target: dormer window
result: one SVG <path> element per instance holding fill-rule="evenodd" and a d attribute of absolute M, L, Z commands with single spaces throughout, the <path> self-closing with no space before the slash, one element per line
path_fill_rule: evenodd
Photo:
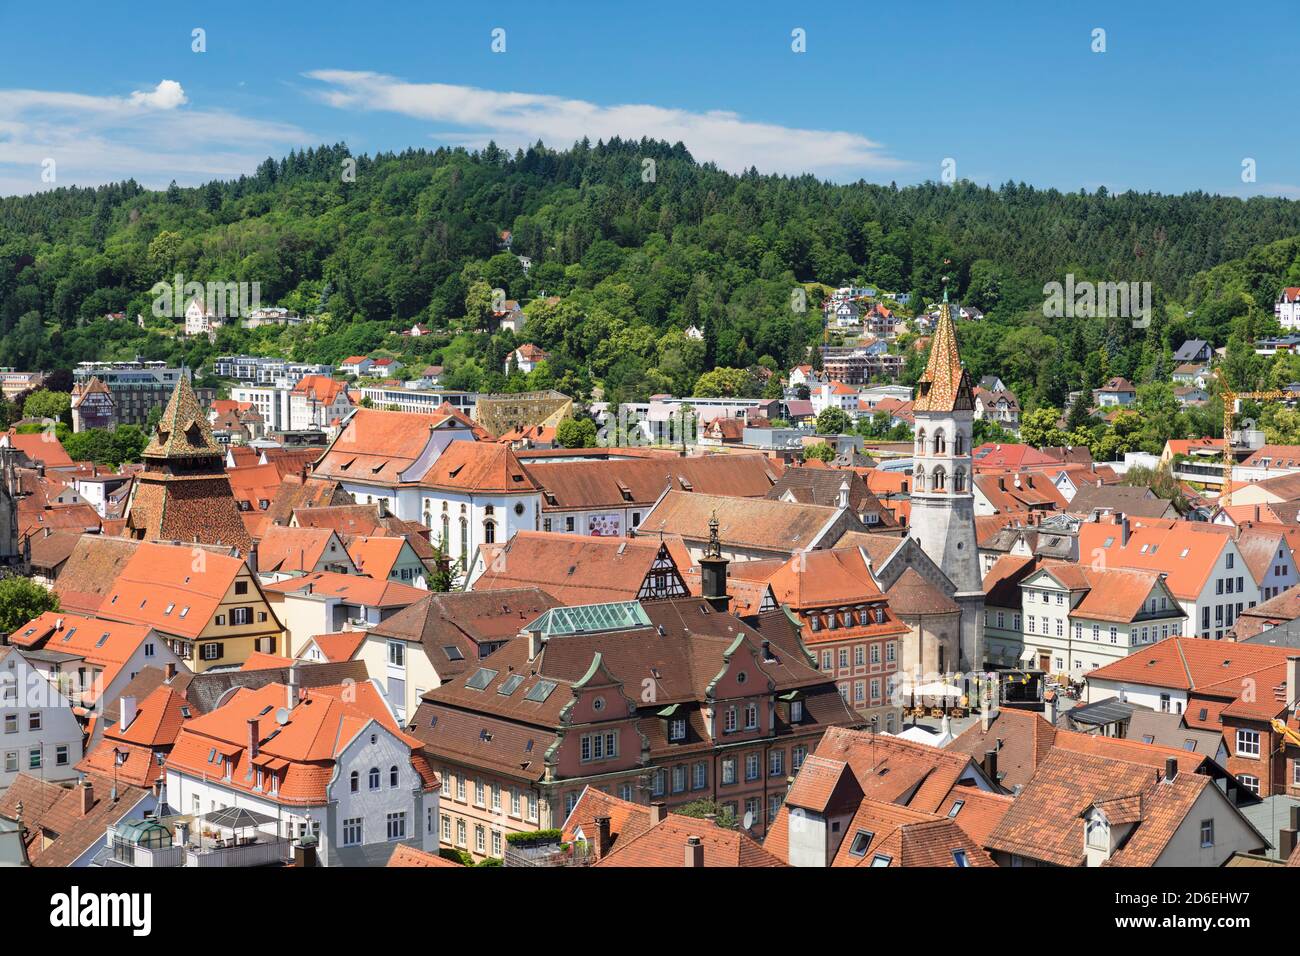
<path fill-rule="evenodd" d="M 1109 832 L 1107 823 L 1101 817 L 1094 817 L 1087 825 L 1086 841 L 1088 848 L 1109 851 Z"/>
<path fill-rule="evenodd" d="M 685 718 L 676 717 L 669 720 L 669 729 L 668 738 L 670 742 L 679 742 L 686 739 L 687 722 Z"/>
<path fill-rule="evenodd" d="M 790 702 L 790 723 L 794 724 L 801 723 L 804 717 L 804 706 L 803 701 L 796 700 Z"/>

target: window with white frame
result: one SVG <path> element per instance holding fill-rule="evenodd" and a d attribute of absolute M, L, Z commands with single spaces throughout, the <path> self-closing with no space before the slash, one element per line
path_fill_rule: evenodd
<path fill-rule="evenodd" d="M 730 785 L 736 783 L 736 761 L 734 757 L 725 757 L 721 762 L 721 783 L 724 785 Z"/>
<path fill-rule="evenodd" d="M 1260 756 L 1260 732 L 1239 727 L 1236 734 L 1236 756 L 1256 758 Z"/>
<path fill-rule="evenodd" d="M 350 818 L 343 821 L 342 842 L 344 846 L 356 846 L 361 844 L 363 839 L 363 818 Z"/>

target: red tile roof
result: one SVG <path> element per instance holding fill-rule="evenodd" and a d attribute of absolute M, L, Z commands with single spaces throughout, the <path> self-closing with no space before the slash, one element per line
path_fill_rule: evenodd
<path fill-rule="evenodd" d="M 427 595 L 428 591 L 402 584 L 360 575 L 342 574 L 334 572 L 316 572 L 262 586 L 265 592 L 283 594 L 305 592 L 339 598 L 348 603 L 374 607 L 405 607 Z"/>
<path fill-rule="evenodd" d="M 254 792 L 256 777 L 247 776 L 250 762 L 280 776 L 278 794 L 257 791 L 262 798 L 289 805 L 310 805 L 324 802 L 335 773 L 335 760 L 373 720 L 391 731 L 412 748 L 411 761 L 426 791 L 437 789 L 439 781 L 418 749 L 418 742 L 400 733 L 371 684 L 351 684 L 334 688 L 318 687 L 305 692 L 282 725 L 269 717 L 272 712 L 285 706 L 287 690 L 284 684 L 273 683 L 254 690 L 240 686 L 220 708 L 186 722 L 168 759 L 169 769 L 220 781 L 226 788 Z M 249 720 L 259 720 L 258 756 L 249 754 Z M 231 773 L 225 777 L 225 767 L 210 760 L 215 749 L 230 765 Z"/>
<path fill-rule="evenodd" d="M 87 702 L 94 702 L 114 681 L 123 667 L 151 634 L 149 627 L 53 611 L 44 613 L 13 632 L 9 638 L 10 643 L 21 648 L 44 648 L 81 657 L 89 664 L 102 669 L 102 679 L 87 690 L 84 697 Z"/>
<path fill-rule="evenodd" d="M 1285 660 L 1295 650 L 1280 646 L 1248 644 L 1180 636 L 1166 639 L 1146 648 L 1140 648 L 1127 657 L 1091 671 L 1089 681 L 1102 680 L 1185 690 L 1196 690 L 1257 674 Z"/>
<path fill-rule="evenodd" d="M 501 547 L 483 546 L 486 571 L 472 583 L 475 592 L 526 587 L 540 588 L 566 604 L 576 605 L 638 599 L 663 547 L 679 574 L 694 563 L 689 552 L 679 536 L 636 538 L 595 537 L 554 532 L 521 531 Z"/>
<path fill-rule="evenodd" d="M 462 865 L 433 853 L 426 852 L 405 844 L 398 844 L 386 864 L 387 867 L 458 868 L 464 868 Z"/>
<path fill-rule="evenodd" d="M 142 542 L 121 571 L 97 612 L 101 617 L 155 627 L 161 632 L 195 640 L 208 626 L 239 575 L 248 569 L 243 559 L 215 551 L 187 546 Z M 246 574 L 250 584 L 249 602 L 256 597 L 257 582 L 254 575 Z M 267 630 L 275 630 L 279 625 L 272 617 L 267 623 Z"/>

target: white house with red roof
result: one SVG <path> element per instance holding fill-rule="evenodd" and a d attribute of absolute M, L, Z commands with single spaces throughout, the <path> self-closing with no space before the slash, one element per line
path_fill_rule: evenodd
<path fill-rule="evenodd" d="M 519 371 L 526 374 L 531 372 L 543 362 L 549 361 L 550 357 L 549 353 L 532 343 L 527 343 L 515 349 L 505 360 L 505 373 L 509 374 L 512 359 Z"/>
<path fill-rule="evenodd" d="M 1294 330 L 1300 327 L 1300 287 L 1286 287 L 1281 291 L 1275 304 L 1275 315 L 1284 330 Z"/>
<path fill-rule="evenodd" d="M 437 851 L 440 781 L 425 759 L 418 741 L 402 732 L 379 691 L 371 683 L 299 688 L 293 667 L 287 684 L 274 683 L 255 689 L 240 686 L 219 708 L 185 723 L 165 764 L 168 800 L 177 811 L 199 817 L 225 807 L 239 807 L 268 818 L 258 826 L 257 840 L 288 857 L 288 840 L 312 833 L 318 837 L 321 865 L 382 865 L 398 843 L 429 851 Z"/>
<path fill-rule="evenodd" d="M 24 650 L 34 668 L 55 685 L 87 714 L 100 710 L 105 702 L 117 699 L 130 681 L 146 666 L 181 666 L 182 662 L 159 632 L 146 623 L 126 623 L 62 612 L 46 612 L 9 635 L 9 643 Z"/>
<path fill-rule="evenodd" d="M 347 415 L 352 410 L 353 405 L 345 383 L 324 375 L 308 375 L 301 378 L 291 391 L 289 399 L 289 428 L 293 430 L 326 429 L 333 422 Z"/>
<path fill-rule="evenodd" d="M 856 419 L 859 413 L 859 390 L 854 386 L 841 382 L 825 382 L 810 388 L 810 398 L 815 415 L 829 408 L 836 408 Z"/>
<path fill-rule="evenodd" d="M 467 568 L 479 545 L 506 541 L 518 530 L 535 530 L 539 525 L 540 489 L 509 446 L 489 441 L 477 441 L 473 422 L 453 410 L 424 414 L 358 409 L 323 455 L 314 472 L 317 476 L 338 479 L 360 504 L 381 503 L 401 519 L 423 523 L 452 559 Z"/>
<path fill-rule="evenodd" d="M 374 360 L 362 355 L 355 355 L 345 358 L 339 365 L 339 371 L 345 375 L 349 374 L 359 376 L 368 375 L 374 364 Z"/>
<path fill-rule="evenodd" d="M 54 782 L 75 780 L 78 776 L 76 765 L 83 755 L 83 735 L 81 726 L 74 713 L 71 697 L 60 691 L 56 681 L 50 681 L 48 670 L 38 669 L 35 658 L 29 661 L 27 652 L 15 646 L 0 646 L 0 773 L 0 793 L 7 789 L 21 771 Z"/>
<path fill-rule="evenodd" d="M 1165 572 L 1165 583 L 1187 616 L 1183 634 L 1222 639 L 1244 609 L 1255 606 L 1261 598 L 1257 580 L 1234 536 L 1211 528 L 1193 529 L 1190 522 L 1161 519 L 1132 519 L 1121 515 L 1107 522 L 1082 522 L 1078 539 L 1081 559 L 1101 567 L 1137 568 Z"/>

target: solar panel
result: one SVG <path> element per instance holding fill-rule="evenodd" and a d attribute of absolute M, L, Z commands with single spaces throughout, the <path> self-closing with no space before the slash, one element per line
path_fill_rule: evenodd
<path fill-rule="evenodd" d="M 480 668 L 466 683 L 467 687 L 478 690 L 486 688 L 496 676 L 498 672 L 495 670 L 487 668 Z"/>
<path fill-rule="evenodd" d="M 545 702 L 556 687 L 556 683 L 549 680 L 540 680 L 534 685 L 533 685 L 525 695 L 525 699 L 536 702 Z"/>

